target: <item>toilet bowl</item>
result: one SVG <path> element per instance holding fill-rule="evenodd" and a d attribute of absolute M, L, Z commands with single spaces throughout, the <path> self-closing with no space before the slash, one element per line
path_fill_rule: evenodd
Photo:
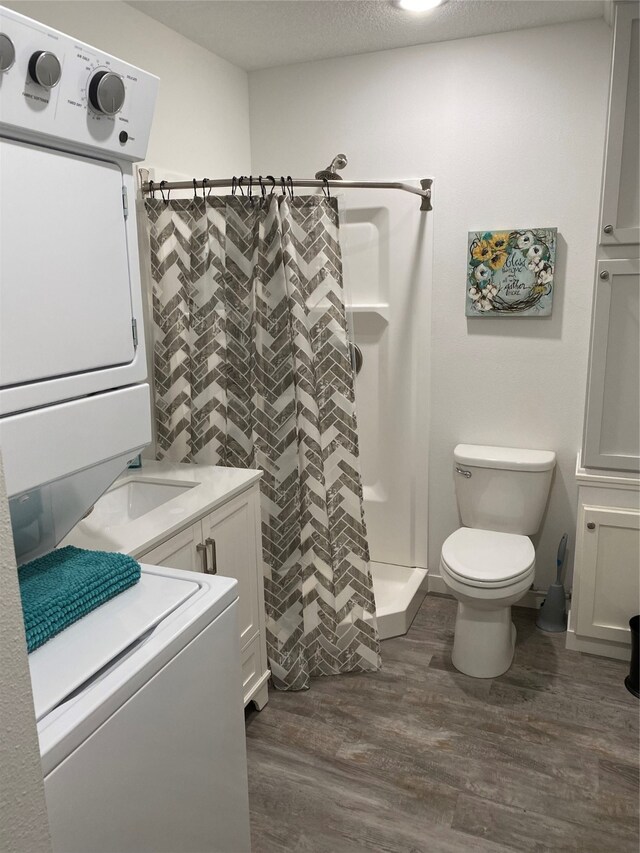
<path fill-rule="evenodd" d="M 473 445 L 457 445 L 454 451 L 454 471 L 456 496 L 463 526 L 451 534 L 443 544 L 440 563 L 441 578 L 458 603 L 452 658 L 455 668 L 468 675 L 481 678 L 493 678 L 502 674 L 511 666 L 517 634 L 511 620 L 511 606 L 523 597 L 532 584 L 535 570 L 535 550 L 529 537 L 539 529 L 549 492 L 556 456 L 552 451 Z"/>
<path fill-rule="evenodd" d="M 516 632 L 511 620 L 511 606 L 523 597 L 530 587 L 535 573 L 535 552 L 530 539 L 526 536 L 478 529 L 459 528 L 443 544 L 440 566 L 441 575 L 446 586 L 458 602 L 452 661 L 457 670 L 471 676 L 481 678 L 497 677 L 509 669 L 514 655 Z"/>

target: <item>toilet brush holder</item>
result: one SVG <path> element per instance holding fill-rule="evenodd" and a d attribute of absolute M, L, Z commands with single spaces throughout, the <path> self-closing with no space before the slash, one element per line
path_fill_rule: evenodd
<path fill-rule="evenodd" d="M 569 535 L 565 533 L 561 538 L 558 549 L 556 564 L 556 580 L 550 586 L 536 619 L 536 626 L 543 630 L 550 632 L 565 632 L 567 628 L 566 597 L 562 577 Z"/>
<path fill-rule="evenodd" d="M 550 586 L 546 597 L 538 613 L 536 620 L 537 627 L 548 632 L 566 632 L 567 625 L 566 599 L 564 585 L 561 583 L 553 583 Z"/>

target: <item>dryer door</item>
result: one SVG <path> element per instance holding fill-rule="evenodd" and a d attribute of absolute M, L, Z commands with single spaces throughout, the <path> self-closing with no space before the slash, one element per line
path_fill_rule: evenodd
<path fill-rule="evenodd" d="M 121 169 L 115 164 L 6 139 L 0 139 L 0 388 L 4 388 L 129 363 L 134 357 L 131 296 Z"/>

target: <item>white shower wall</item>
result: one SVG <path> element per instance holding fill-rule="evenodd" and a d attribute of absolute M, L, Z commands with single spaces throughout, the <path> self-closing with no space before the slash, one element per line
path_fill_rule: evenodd
<path fill-rule="evenodd" d="M 431 283 L 432 214 L 419 212 L 420 200 L 417 196 L 389 190 L 353 190 L 341 195 L 341 236 L 346 299 L 350 310 L 354 340 L 363 353 L 363 366 L 356 380 L 356 398 L 365 512 L 371 557 L 374 563 L 427 567 L 427 479 L 428 437 L 426 428 L 417 429 L 417 425 L 428 421 L 420 406 L 426 407 L 428 396 L 428 294 Z"/>

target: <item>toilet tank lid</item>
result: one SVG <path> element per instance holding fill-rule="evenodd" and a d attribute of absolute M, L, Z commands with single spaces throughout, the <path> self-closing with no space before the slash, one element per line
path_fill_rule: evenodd
<path fill-rule="evenodd" d="M 533 450 L 517 448 L 466 444 L 458 444 L 454 450 L 454 458 L 456 463 L 468 466 L 519 471 L 544 471 L 553 469 L 556 461 L 556 455 L 554 451 Z"/>

